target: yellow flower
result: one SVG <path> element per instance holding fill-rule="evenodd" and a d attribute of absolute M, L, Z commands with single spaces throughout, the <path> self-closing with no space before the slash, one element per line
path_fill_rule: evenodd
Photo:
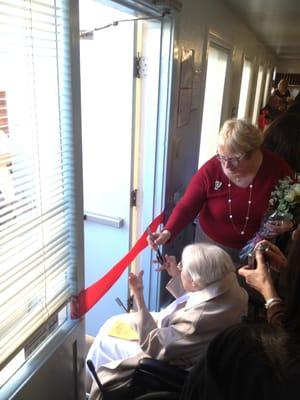
<path fill-rule="evenodd" d="M 294 190 L 290 190 L 287 194 L 286 193 L 285 200 L 289 202 L 293 202 L 296 196 L 296 194 Z"/>
<path fill-rule="evenodd" d="M 296 195 L 300 195 L 300 183 L 296 183 L 292 185 L 292 189 L 294 190 Z"/>

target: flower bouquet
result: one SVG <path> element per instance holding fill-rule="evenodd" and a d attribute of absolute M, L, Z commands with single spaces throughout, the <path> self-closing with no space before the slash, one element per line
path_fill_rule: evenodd
<path fill-rule="evenodd" d="M 246 261 L 248 254 L 252 252 L 258 242 L 264 239 L 273 240 L 275 237 L 274 233 L 268 229 L 268 223 L 276 222 L 280 223 L 286 220 L 293 221 L 298 216 L 300 203 L 300 179 L 299 175 L 295 181 L 290 177 L 288 176 L 279 180 L 277 185 L 272 193 L 269 202 L 269 206 L 268 210 L 264 216 L 259 230 L 245 245 L 240 252 L 239 256 L 241 261 Z"/>

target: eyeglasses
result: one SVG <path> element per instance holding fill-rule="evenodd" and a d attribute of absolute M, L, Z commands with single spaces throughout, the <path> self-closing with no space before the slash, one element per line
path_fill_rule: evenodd
<path fill-rule="evenodd" d="M 245 158 L 246 154 L 241 155 L 239 156 L 231 157 L 227 157 L 220 155 L 217 152 L 217 156 L 221 163 L 229 163 L 233 166 L 235 167 L 239 165 L 240 161 L 244 158 Z"/>

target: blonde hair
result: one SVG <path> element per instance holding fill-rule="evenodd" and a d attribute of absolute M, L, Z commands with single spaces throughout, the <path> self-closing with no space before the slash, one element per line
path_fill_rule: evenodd
<path fill-rule="evenodd" d="M 278 89 L 281 90 L 279 89 L 283 88 L 287 89 L 288 87 L 288 81 L 285 79 L 281 79 L 278 84 Z"/>
<path fill-rule="evenodd" d="M 191 277 L 194 282 L 200 286 L 206 286 L 225 277 L 228 274 L 235 271 L 235 267 L 229 255 L 221 248 L 215 245 L 208 243 L 197 243 L 185 247 L 182 254 L 182 267 Z"/>
<path fill-rule="evenodd" d="M 245 120 L 241 119 L 231 119 L 226 121 L 225 122 L 220 131 L 218 141 L 218 146 L 225 146 L 229 148 L 229 150 L 236 154 L 249 153 L 254 150 L 258 149 L 261 145 L 263 141 L 263 136 L 261 132 L 253 125 Z"/>

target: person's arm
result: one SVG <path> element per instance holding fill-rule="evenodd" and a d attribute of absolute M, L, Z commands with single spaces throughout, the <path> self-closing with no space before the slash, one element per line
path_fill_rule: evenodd
<path fill-rule="evenodd" d="M 145 303 L 143 289 L 143 269 L 137 275 L 131 272 L 129 275 L 129 286 L 133 294 L 137 308 L 137 312 L 138 318 L 144 329 L 147 333 L 156 328 L 157 328 L 157 324 L 148 309 Z"/>
<path fill-rule="evenodd" d="M 163 231 L 159 232 L 153 232 L 152 234 L 147 236 L 147 241 L 151 248 L 156 251 L 159 245 L 162 245 L 166 243 L 170 239 L 171 235 L 170 231 L 169 231 L 165 229 Z"/>
<path fill-rule="evenodd" d="M 202 167 L 196 173 L 191 180 L 183 196 L 176 205 L 166 223 L 162 232 L 153 233 L 152 238 L 148 235 L 147 240 L 150 246 L 156 251 L 158 245 L 164 244 L 174 239 L 188 224 L 192 222 L 200 211 L 206 198 L 206 189 L 207 185 L 205 183 L 207 179 L 207 171 Z"/>
<path fill-rule="evenodd" d="M 171 324 L 165 327 L 159 328 L 146 306 L 143 294 L 143 284 L 142 282 L 143 270 L 137 275 L 130 273 L 129 278 L 129 284 L 135 299 L 137 307 L 137 326 L 136 326 L 139 336 L 139 342 L 142 350 L 152 358 L 162 359 L 170 359 L 178 357 L 178 352 L 182 352 L 182 347 L 183 343 L 179 344 L 182 338 L 190 334 L 194 334 L 195 329 L 192 322 L 188 322 L 185 320 L 182 322 L 179 321 L 175 324 Z M 197 313 L 197 320 L 201 312 Z"/>
<path fill-rule="evenodd" d="M 267 240 L 263 240 L 256 245 L 256 247 L 260 247 L 262 244 L 265 249 L 264 257 L 267 259 L 270 268 L 276 271 L 287 268 L 287 258 L 279 248 L 278 246 Z"/>
<path fill-rule="evenodd" d="M 284 309 L 285 307 L 283 302 L 274 302 L 272 306 L 267 309 L 267 317 L 268 323 L 274 326 L 282 326 L 282 321 L 284 313 Z"/>
<path fill-rule="evenodd" d="M 264 256 L 261 251 L 256 251 L 255 254 L 257 265 L 256 269 L 251 269 L 247 266 L 243 267 L 238 270 L 239 275 L 243 276 L 247 284 L 248 284 L 260 293 L 261 293 L 264 298 L 266 302 L 273 298 L 278 298 L 278 294 L 274 286 L 272 278 L 269 270 L 266 265 L 265 261 Z"/>
<path fill-rule="evenodd" d="M 167 272 L 171 278 L 167 284 L 166 289 L 171 293 L 174 298 L 177 298 L 181 296 L 185 293 L 185 289 L 183 287 L 181 277 L 181 263 L 177 263 L 175 257 L 173 256 L 168 256 L 166 253 L 165 257 L 166 261 L 163 267 Z M 158 271 L 162 270 L 161 269 L 161 268 L 157 270 Z"/>
<path fill-rule="evenodd" d="M 200 335 L 200 324 L 199 322 L 205 313 L 205 304 L 197 306 L 195 310 L 187 312 L 183 310 L 175 310 L 176 318 L 173 318 L 173 313 L 163 319 L 163 325 L 152 330 L 150 332 L 145 329 L 143 325 L 145 321 L 139 321 L 138 323 L 140 339 L 139 343 L 142 350 L 149 356 L 156 359 L 165 361 L 178 360 L 182 360 L 182 364 L 188 362 L 187 358 L 187 354 L 197 351 L 207 340 L 207 336 L 212 329 L 204 325 L 203 323 L 202 330 L 203 335 Z M 181 306 L 184 307 L 184 302 Z"/>
<path fill-rule="evenodd" d="M 177 263 L 176 259 L 174 256 L 170 256 L 166 254 L 164 256 L 165 261 L 163 265 L 159 264 L 159 267 L 154 270 L 158 272 L 166 271 L 171 278 L 167 284 L 166 289 L 171 293 L 174 298 L 177 298 L 181 296 L 185 293 L 185 291 L 182 284 L 181 277 L 181 263 Z M 158 261 L 154 260 L 153 263 L 158 264 Z"/>
<path fill-rule="evenodd" d="M 296 228 L 293 232 L 292 234 L 292 238 L 294 241 L 299 239 L 300 235 L 300 224 L 298 224 Z"/>
<path fill-rule="evenodd" d="M 260 293 L 261 293 L 265 300 L 265 306 L 267 310 L 267 319 L 270 324 L 278 326 L 281 326 L 282 322 L 282 318 L 284 311 L 284 305 L 275 288 L 269 270 L 266 265 L 264 256 L 261 251 L 256 251 L 255 253 L 257 264 L 256 269 L 251 269 L 247 266 L 243 267 L 238 270 L 238 273 L 245 278 L 246 282 Z M 267 251 L 268 257 L 270 261 L 270 265 L 276 266 L 276 269 L 286 267 L 287 261 L 285 257 L 276 246 L 267 241 L 263 241 L 266 246 L 266 242 L 269 247 Z"/>
<path fill-rule="evenodd" d="M 179 264 L 177 263 L 176 258 L 175 256 L 169 256 L 167 253 L 166 255 L 165 253 L 164 258 L 165 261 L 163 265 L 160 264 L 159 267 L 154 271 L 159 272 L 166 271 L 171 278 L 174 278 L 181 275 L 181 269 L 179 268 Z M 159 262 L 155 260 L 156 261 L 152 261 L 157 264 Z"/>

